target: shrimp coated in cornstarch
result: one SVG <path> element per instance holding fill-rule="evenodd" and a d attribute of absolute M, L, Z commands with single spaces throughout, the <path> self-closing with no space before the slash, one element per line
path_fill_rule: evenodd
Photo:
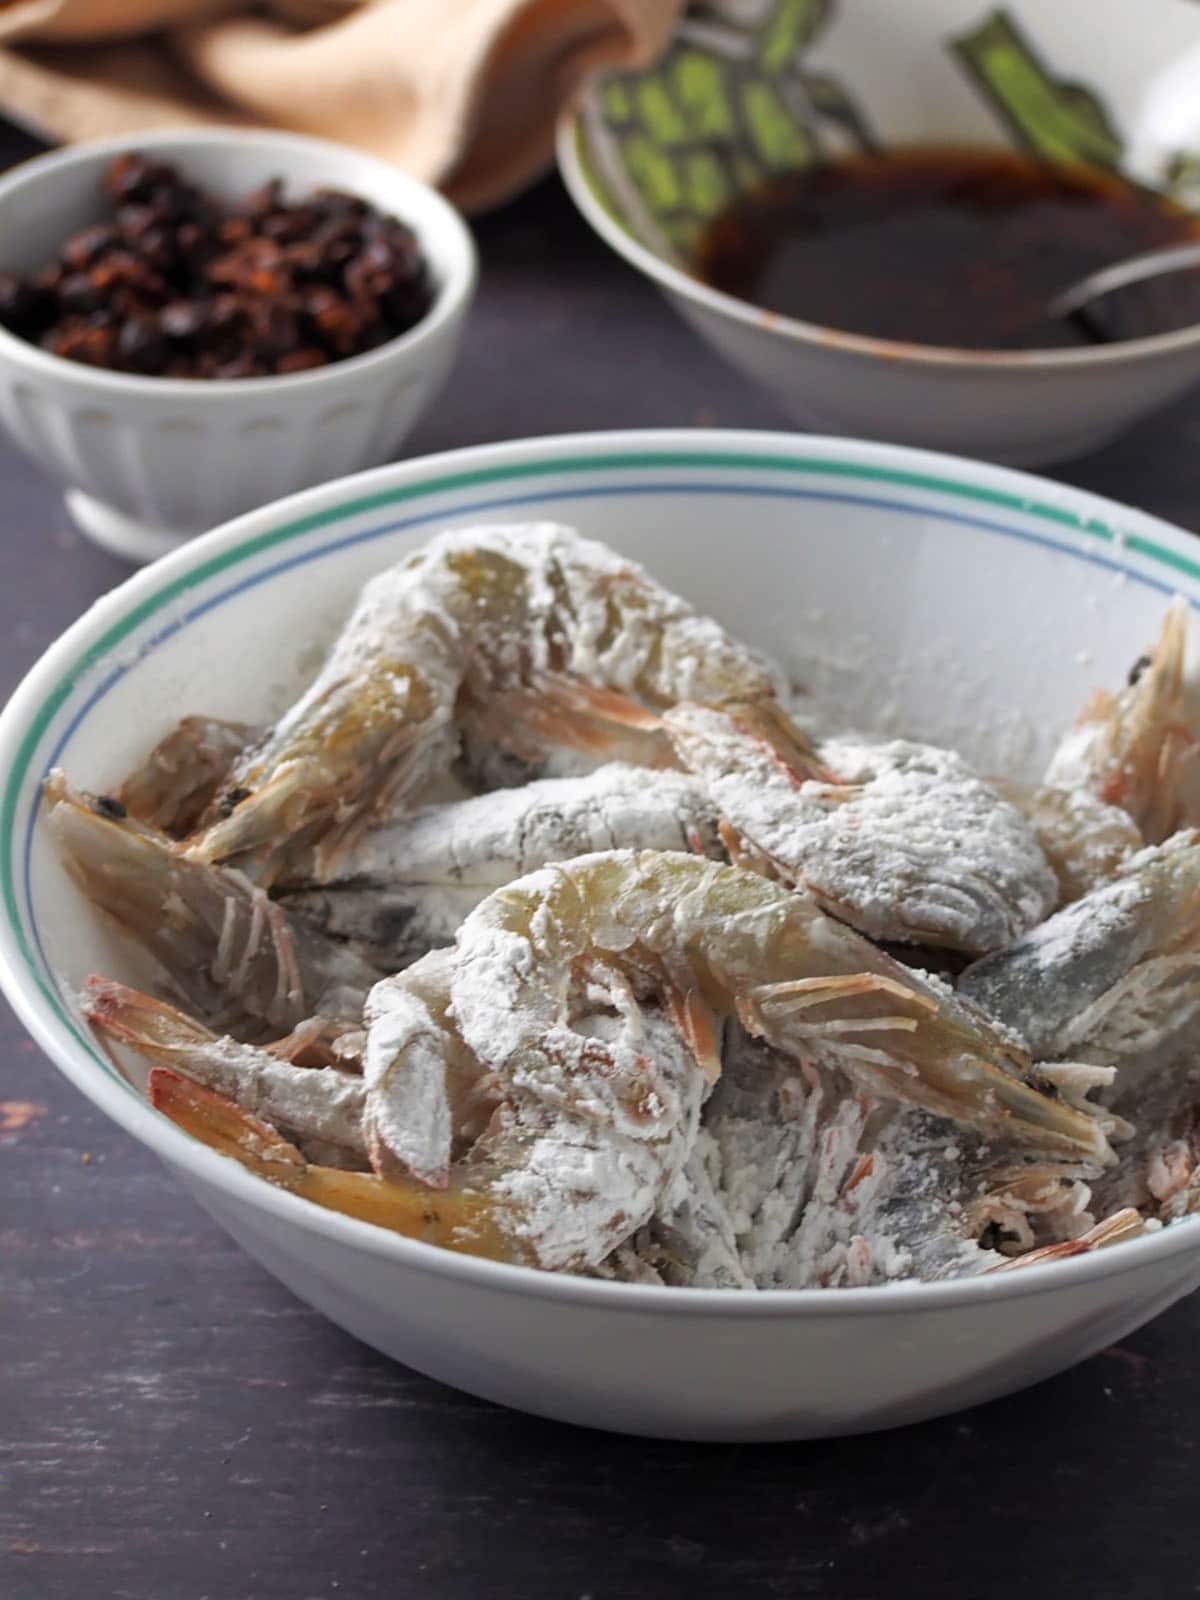
<path fill-rule="evenodd" d="M 329 1207 L 444 1247 L 552 1270 L 586 1270 L 597 1265 L 653 1214 L 693 1146 L 708 1082 L 673 1021 L 650 1008 L 638 1014 L 636 1030 L 646 1069 L 647 1091 L 657 1099 L 662 1115 L 657 1125 L 632 1137 L 593 1117 L 577 1116 L 560 1106 L 497 1088 L 485 1126 L 439 1186 L 423 1182 L 396 1161 L 386 1173 L 337 1172 L 304 1159 L 303 1153 L 244 1107 L 257 1089 L 233 1081 L 230 1096 L 211 1090 L 202 1081 L 209 1068 L 201 1063 L 182 1072 L 156 1068 L 150 1075 L 151 1100 L 193 1134 L 268 1179 Z M 625 1031 L 629 1021 L 601 1012 L 584 1020 L 599 1045 Z M 373 1085 L 367 1081 L 364 1125 L 370 1146 Z"/>
<path fill-rule="evenodd" d="M 1163 1053 L 1185 1044 L 1200 1013 L 1200 834 L 1187 831 L 1134 857 L 1118 877 L 1064 908 L 1013 945 L 972 965 L 960 977 L 957 990 L 1022 1038 L 1039 1059 L 1067 1056 L 1119 1067 L 1118 1085 L 1123 1091 L 1134 1076 L 1152 1068 Z"/>
<path fill-rule="evenodd" d="M 358 1021 L 367 991 L 379 974 L 355 953 L 292 917 L 240 873 L 181 857 L 167 837 L 125 815 L 120 803 L 71 791 L 58 772 L 44 786 L 49 825 L 60 845 L 66 867 L 90 900 L 156 961 L 172 994 L 212 1026 L 247 1033 L 288 1031 L 315 1014 Z"/>
<path fill-rule="evenodd" d="M 1004 946 L 1047 915 L 1057 901 L 1057 884 L 1028 821 L 953 752 L 905 741 L 871 744 L 831 739 L 818 753 L 780 719 L 770 722 L 756 708 L 687 706 L 665 712 L 663 722 L 683 763 L 703 781 L 747 860 L 787 883 L 806 887 L 828 911 L 874 938 L 948 948 L 978 955 Z"/>
<path fill-rule="evenodd" d="M 603 761 L 632 738 L 638 765 L 674 765 L 652 714 L 680 700 L 772 699 L 777 679 L 758 657 L 626 559 L 562 526 L 537 524 L 448 532 L 368 583 L 316 681 L 261 742 L 244 754 L 189 849 L 198 860 L 243 857 L 263 882 L 315 851 L 315 877 L 326 880 L 363 827 L 449 765 L 458 747 L 458 728 L 527 759 L 560 746 L 580 748 Z"/>
<path fill-rule="evenodd" d="M 273 1125 L 300 1146 L 307 1157 L 334 1165 L 367 1165 L 367 1142 L 363 1124 L 367 1089 L 361 1077 L 332 1066 L 295 1066 L 294 1057 L 303 1053 L 303 1038 L 284 1040 L 266 1049 L 218 1035 L 180 1010 L 111 980 L 92 978 L 82 996 L 84 1017 L 105 1037 L 130 1048 L 147 1061 L 179 1071 Z"/>
<path fill-rule="evenodd" d="M 1026 1056 L 947 989 L 892 960 L 821 911 L 814 900 L 746 871 L 679 854 L 617 851 L 557 864 L 494 893 L 473 912 L 459 931 L 451 988 L 454 1019 L 468 1047 L 509 1082 L 587 1114 L 603 1114 L 628 1129 L 654 1125 L 657 1115 L 637 1049 L 596 1046 L 570 1024 L 570 996 L 581 969 L 619 971 L 639 995 L 649 993 L 677 1012 L 700 1005 L 730 1016 L 784 1054 L 824 1069 L 841 1069 L 866 1093 L 915 1105 L 1042 1150 L 1109 1160 L 1106 1136 L 1090 1111 L 1040 1079 Z"/>
<path fill-rule="evenodd" d="M 606 973 L 587 985 L 578 1025 L 602 1052 L 606 1041 L 632 1044 L 641 1053 L 647 1093 L 660 1115 L 654 1125 L 626 1129 L 517 1089 L 466 1048 L 450 1015 L 451 952 L 436 952 L 401 975 L 378 985 L 368 1000 L 366 1042 L 361 1080 L 334 1069 L 293 1065 L 279 1051 L 221 1039 L 179 1012 L 111 982 L 92 980 L 84 1009 L 98 1030 L 285 1133 L 311 1164 L 347 1166 L 347 1158 L 367 1158 L 376 1174 L 411 1194 L 415 1187 L 469 1201 L 487 1223 L 484 1236 L 489 1252 L 555 1270 L 592 1267 L 649 1219 L 690 1152 L 709 1082 L 675 1022 L 653 1008 L 636 1007 L 620 982 Z M 546 1202 L 535 1215 L 531 1194 Z"/>
<path fill-rule="evenodd" d="M 1088 790 L 1042 787 L 1030 790 L 999 784 L 1000 792 L 1026 816 L 1059 885 L 1058 907 L 1066 905 L 1114 878 L 1143 847 L 1145 842 L 1132 818 L 1125 811 L 1102 800 Z"/>
<path fill-rule="evenodd" d="M 1116 694 L 1098 689 L 1054 754 L 1043 781 L 1051 787 L 1087 790 L 1109 805 L 1119 806 L 1133 819 L 1147 843 L 1159 843 L 1178 830 L 1200 823 L 1200 771 L 1198 729 L 1185 675 L 1189 612 L 1182 598 L 1168 608 L 1159 637 L 1151 653 L 1135 664 L 1126 687 Z"/>
<path fill-rule="evenodd" d="M 792 1062 L 735 1029 L 694 1152 L 649 1224 L 601 1267 L 602 1276 L 693 1287 L 778 1289 L 857 1287 L 911 1279 L 930 1281 L 996 1270 L 1013 1254 L 1076 1241 L 1092 1227 L 1089 1181 L 1103 1170 L 1092 1163 L 1059 1161 L 984 1141 L 975 1133 L 921 1111 L 863 1096 L 843 1075 Z"/>
<path fill-rule="evenodd" d="M 301 1064 L 313 1055 L 309 1025 L 270 1045 L 251 1045 L 217 1035 L 183 1012 L 111 980 L 91 978 L 83 998 L 84 1014 L 98 1031 L 156 1064 L 175 1069 L 281 1130 L 311 1159 L 330 1164 L 328 1152 L 334 1149 L 387 1176 L 410 1173 L 431 1186 L 446 1185 L 452 1153 L 460 1156 L 482 1135 L 498 1102 L 484 1069 L 459 1040 L 448 1017 L 449 952 L 437 952 L 396 978 L 379 984 L 366 1002 L 365 1031 L 318 1040 L 319 1066 Z M 339 1060 L 362 1072 L 338 1070 Z"/>
<path fill-rule="evenodd" d="M 287 892 L 282 903 L 335 938 L 350 940 L 384 971 L 394 971 L 434 948 L 450 944 L 466 915 L 492 890 L 550 862 L 603 850 L 626 847 L 687 851 L 723 858 L 715 811 L 700 785 L 686 774 L 610 764 L 579 778 L 551 779 L 416 811 L 362 837 L 340 866 L 338 879 L 328 886 Z"/>
<path fill-rule="evenodd" d="M 447 1184 L 452 1163 L 463 1156 L 484 1132 L 499 1103 L 499 1086 L 462 1040 L 450 1016 L 450 982 L 453 966 L 452 951 L 439 949 L 402 972 L 375 985 L 368 997 L 364 1014 L 366 1041 L 363 1068 L 368 1092 L 366 1136 L 374 1168 L 385 1176 L 406 1172 L 435 1187 Z"/>

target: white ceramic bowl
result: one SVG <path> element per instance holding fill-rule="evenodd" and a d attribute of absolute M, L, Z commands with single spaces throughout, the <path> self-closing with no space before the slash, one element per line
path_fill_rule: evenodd
<path fill-rule="evenodd" d="M 98 603 L 37 664 L 0 719 L 0 982 L 49 1058 L 107 1113 L 156 1152 L 205 1208 L 274 1275 L 344 1328 L 397 1359 L 465 1390 L 549 1416 L 632 1433 L 702 1439 L 789 1439 L 876 1429 L 971 1405 L 1045 1378 L 1117 1340 L 1200 1283 L 1200 1232 L 1191 1222 L 1099 1254 L 996 1279 L 870 1289 L 749 1294 L 656 1289 L 549 1275 L 442 1252 L 324 1211 L 259 1182 L 163 1120 L 113 1073 L 73 1014 L 72 991 L 90 971 L 138 978 L 129 954 L 70 886 L 38 826 L 39 778 L 54 763 L 97 789 L 114 782 L 185 709 L 263 721 L 287 701 L 364 579 L 445 526 L 500 519 L 563 519 L 633 555 L 742 635 L 770 648 L 847 715 L 954 741 L 1017 774 L 1036 770 L 1049 741 L 1094 684 L 1117 682 L 1150 636 L 1173 589 L 1200 603 L 1200 563 L 1189 535 L 1098 498 L 998 469 L 888 447 L 768 434 L 685 431 L 578 436 L 474 449 L 389 467 L 253 513 L 156 564 Z"/>
<path fill-rule="evenodd" d="M 289 376 L 231 381 L 178 380 L 108 372 L 54 356 L 0 328 L 0 419 L 19 445 L 67 489 L 67 505 L 83 532 L 130 560 L 149 560 L 213 525 L 283 495 L 392 458 L 398 445 L 439 390 L 453 365 L 477 273 L 472 236 L 453 208 L 434 191 L 381 160 L 325 141 L 287 134 L 203 128 L 141 135 L 74 146 L 24 163 L 0 178 L 0 271 L 26 271 L 46 264 L 70 233 L 106 214 L 98 180 L 111 157 L 128 148 L 151 151 L 218 196 L 235 199 L 278 175 L 296 198 L 322 185 L 349 190 L 410 224 L 418 236 L 437 287 L 435 304 L 411 331 L 359 357 Z"/>
<path fill-rule="evenodd" d="M 1190 0 L 1012 0 L 1000 11 L 969 0 L 849 0 L 799 7 L 787 0 L 702 0 L 686 17 L 667 56 L 651 68 L 596 85 L 560 124 L 557 161 L 575 204 L 602 239 L 663 291 L 671 304 L 729 364 L 768 390 L 800 426 L 966 453 L 1010 464 L 1041 465 L 1095 450 L 1200 380 L 1200 327 L 1115 345 L 1039 352 L 989 353 L 865 338 L 773 313 L 708 287 L 686 269 L 702 223 L 734 195 L 784 171 L 864 150 L 907 145 L 1004 146 L 1113 168 L 1200 210 L 1200 17 Z M 879 294 L 887 293 L 887 262 L 879 262 Z"/>

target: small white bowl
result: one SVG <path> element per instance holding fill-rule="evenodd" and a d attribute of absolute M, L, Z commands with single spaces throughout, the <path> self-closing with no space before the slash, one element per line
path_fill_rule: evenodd
<path fill-rule="evenodd" d="M 777 314 L 710 287 L 686 270 L 699 231 L 725 202 L 778 174 L 866 150 L 899 146 L 1000 147 L 1109 167 L 1200 210 L 1195 151 L 1200 134 L 1200 31 L 1195 6 L 1180 0 L 1012 0 L 1000 11 L 971 0 L 862 0 L 839 5 L 796 7 L 763 0 L 713 1 L 686 16 L 666 57 L 649 68 L 592 86 L 558 128 L 559 170 L 578 209 L 603 240 L 664 292 L 672 306 L 729 364 L 760 385 L 803 427 L 975 455 L 1011 465 L 1040 465 L 1078 456 L 1104 445 L 1200 380 L 1200 327 L 1105 346 L 1008 353 L 945 348 L 864 337 Z M 887 262 L 880 261 L 878 293 L 887 294 Z"/>
<path fill-rule="evenodd" d="M 235 200 L 277 175 L 297 199 L 321 185 L 348 190 L 411 225 L 430 265 L 437 296 L 428 314 L 409 332 L 360 356 L 292 375 L 227 381 L 159 378 L 105 371 L 52 355 L 0 327 L 0 419 L 19 445 L 67 489 L 66 502 L 79 527 L 96 542 L 133 561 L 151 560 L 204 529 L 285 494 L 388 460 L 448 377 L 477 278 L 472 235 L 442 196 L 381 160 L 332 143 L 284 133 L 199 129 L 138 135 L 75 146 L 23 163 L 0 179 L 0 270 L 22 272 L 47 264 L 70 234 L 107 214 L 99 180 L 110 159 L 127 149 L 150 151 L 220 198 Z"/>
<path fill-rule="evenodd" d="M 845 1434 L 914 1421 L 997 1397 L 1057 1372 L 1114 1342 L 1200 1284 L 1200 1226 L 1191 1221 L 1097 1254 L 994 1278 L 864 1289 L 751 1293 L 648 1288 L 539 1273 L 442 1251 L 336 1215 L 263 1183 L 166 1122 L 115 1073 L 78 1017 L 72 996 L 90 971 L 138 981 L 132 954 L 68 881 L 39 821 L 40 781 L 50 765 L 103 792 L 186 710 L 264 723 L 294 694 L 366 577 L 402 557 L 440 528 L 492 520 L 559 519 L 630 554 L 741 635 L 769 649 L 848 721 L 946 740 L 1020 779 L 1038 771 L 1056 734 L 1096 685 L 1121 682 L 1177 588 L 1200 606 L 1200 561 L 1190 535 L 1091 495 L 997 468 L 882 446 L 784 435 L 682 431 L 585 435 L 472 449 L 391 466 L 250 514 L 133 577 L 72 627 L 31 672 L 0 720 L 0 983 L 50 1060 L 108 1114 L 153 1150 L 219 1222 L 292 1291 L 366 1342 L 423 1372 L 487 1398 L 594 1427 L 677 1438 L 763 1440 Z"/>

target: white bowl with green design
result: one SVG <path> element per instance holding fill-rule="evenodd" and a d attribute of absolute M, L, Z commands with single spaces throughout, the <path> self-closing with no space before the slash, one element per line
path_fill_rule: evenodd
<path fill-rule="evenodd" d="M 148 568 L 101 601 L 38 662 L 0 719 L 0 984 L 50 1061 L 131 1135 L 145 1143 L 227 1231 L 297 1295 L 376 1348 L 451 1385 L 544 1415 L 612 1430 L 695 1439 L 792 1439 L 879 1429 L 966 1407 L 1047 1377 L 1111 1344 L 1200 1284 L 1200 1223 L 1188 1222 L 1090 1256 L 999 1277 L 875 1288 L 748 1293 L 656 1288 L 553 1275 L 442 1251 L 327 1211 L 260 1181 L 164 1119 L 116 1072 L 80 1020 L 74 996 L 92 971 L 137 983 L 146 974 L 66 877 L 41 824 L 41 779 L 56 764 L 94 791 L 112 787 L 186 710 L 266 724 L 299 689 L 365 578 L 404 556 L 440 528 L 498 521 L 557 519 L 644 561 L 660 578 L 779 659 L 838 719 L 957 744 L 988 769 L 1022 780 L 1038 772 L 1052 741 L 1095 685 L 1120 683 L 1177 589 L 1200 608 L 1200 562 L 1190 535 L 1097 497 L 994 467 L 878 445 L 789 435 L 685 430 L 586 435 L 486 447 L 396 465 L 305 493 L 244 517 Z"/>
<path fill-rule="evenodd" d="M 803 427 L 892 440 L 1025 465 L 1070 458 L 1103 445 L 1200 379 L 1200 327 L 1116 344 L 1048 351 L 971 351 L 872 339 L 777 315 L 705 285 L 686 266 L 705 223 L 737 198 L 782 173 L 857 152 L 918 145 L 1011 147 L 1051 160 L 1113 169 L 1200 211 L 1200 5 L 1188 0 L 1011 0 L 999 7 L 982 0 L 712 0 L 691 6 L 666 57 L 651 69 L 595 83 L 559 129 L 559 167 L 578 208 L 609 245 L 663 288 L 672 304 L 729 363 L 763 385 Z"/>

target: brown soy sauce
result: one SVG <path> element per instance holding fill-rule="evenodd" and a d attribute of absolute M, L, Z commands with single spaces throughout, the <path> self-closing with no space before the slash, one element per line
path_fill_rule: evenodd
<path fill-rule="evenodd" d="M 711 286 L 771 311 L 848 333 L 910 343 L 981 350 L 1030 350 L 1089 344 L 1093 337 L 1082 327 L 1048 317 L 1044 307 L 1053 296 L 1094 270 L 1147 251 L 1200 237 L 1200 218 L 1114 175 L 1085 167 L 1058 166 L 998 150 L 910 148 L 879 156 L 859 156 L 779 178 L 715 218 L 702 237 L 695 264 L 698 275 Z M 1200 273 L 1176 276 L 1169 298 L 1160 296 L 1138 312 L 1141 325 L 1121 332 L 1121 338 L 1165 332 L 1200 321 Z"/>

